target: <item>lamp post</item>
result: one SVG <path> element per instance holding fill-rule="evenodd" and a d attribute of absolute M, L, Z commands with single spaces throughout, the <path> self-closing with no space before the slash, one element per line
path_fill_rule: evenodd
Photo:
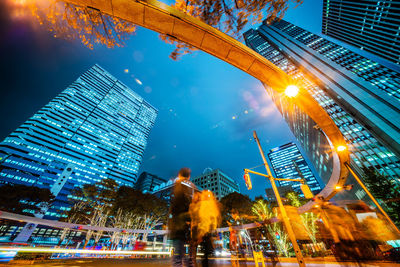
<path fill-rule="evenodd" d="M 262 176 L 268 177 L 273 189 L 273 191 L 277 200 L 277 201 L 284 225 L 288 234 L 294 249 L 297 260 L 300 267 L 306 267 L 305 262 L 302 254 L 298 244 L 293 230 L 279 194 L 279 192 L 275 183 L 275 180 L 272 175 L 270 168 L 266 159 L 258 138 L 256 131 L 253 131 L 253 135 L 255 140 L 256 141 L 266 169 L 268 176 L 264 175 Z"/>

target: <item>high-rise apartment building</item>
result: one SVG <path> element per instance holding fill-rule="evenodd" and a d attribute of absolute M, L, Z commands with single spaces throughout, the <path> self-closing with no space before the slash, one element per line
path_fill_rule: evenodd
<path fill-rule="evenodd" d="M 167 182 L 167 179 L 162 178 L 155 175 L 151 174 L 147 172 L 142 172 L 139 176 L 135 185 L 135 189 L 145 192 L 152 192 L 155 187 Z"/>
<path fill-rule="evenodd" d="M 256 30 L 250 30 L 245 33 L 246 44 L 259 53 L 298 81 L 328 113 L 346 138 L 350 149 L 353 168 L 361 174 L 360 167 L 372 167 L 381 173 L 388 176 L 396 185 L 400 185 L 400 74 L 386 67 L 288 22 L 281 20 L 269 25 L 265 23 Z M 330 147 L 328 141 L 315 123 L 291 101 L 265 85 L 267 90 L 311 161 L 314 165 L 322 180 L 326 183 L 332 168 L 329 152 Z M 354 191 L 358 198 L 362 198 L 365 194 L 362 190 L 355 187 Z"/>
<path fill-rule="evenodd" d="M 233 179 L 228 176 L 219 169 L 212 170 L 207 168 L 203 174 L 195 177 L 191 179 L 194 184 L 199 187 L 203 189 L 212 191 L 217 199 L 219 200 L 225 196 L 233 192 L 237 192 L 240 193 L 240 189 L 238 183 Z"/>
<path fill-rule="evenodd" d="M 277 178 L 281 178 L 294 179 L 301 178 L 305 180 L 311 191 L 315 194 L 319 193 L 322 189 L 303 156 L 295 143 L 290 142 L 281 146 L 271 149 L 267 155 L 270 162 L 271 162 L 272 168 Z M 285 181 L 276 181 L 279 186 L 284 186 L 291 185 L 294 190 L 298 192 L 302 195 L 300 187 L 301 183 L 297 182 Z"/>
<path fill-rule="evenodd" d="M 138 171 L 150 131 L 154 124 L 158 111 L 131 89 L 115 78 L 99 66 L 95 65 L 82 75 L 74 82 L 7 137 L 0 145 L 1 170 L 0 178 L 3 183 L 13 183 L 38 186 L 44 188 L 49 188 L 57 196 L 52 208 L 47 211 L 45 217 L 57 219 L 68 206 L 68 198 L 73 188 L 85 184 L 91 184 L 107 178 L 111 178 L 121 185 L 133 186 L 136 181 Z"/>
<path fill-rule="evenodd" d="M 352 45 L 395 63 L 400 65 L 400 19 L 400 0 L 324 0 L 323 4 L 322 33 Z"/>

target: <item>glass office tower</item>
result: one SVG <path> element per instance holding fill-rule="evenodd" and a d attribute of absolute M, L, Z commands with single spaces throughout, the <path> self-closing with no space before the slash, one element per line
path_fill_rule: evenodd
<path fill-rule="evenodd" d="M 131 89 L 115 78 L 97 64 L 81 76 L 74 82 L 7 137 L 0 145 L 1 170 L 0 175 L 1 182 L 32 185 L 44 188 L 50 188 L 57 196 L 52 208 L 47 211 L 45 217 L 57 219 L 68 206 L 67 201 L 73 187 L 85 184 L 91 184 L 107 178 L 112 178 L 121 185 L 133 186 L 136 181 L 138 171 L 150 131 L 154 124 L 158 111 Z"/>
<path fill-rule="evenodd" d="M 353 168 L 361 174 L 360 167 L 365 166 L 371 166 L 394 181 L 397 187 L 400 183 L 400 87 L 400 74 L 332 42 L 285 21 L 281 20 L 270 25 L 264 23 L 256 30 L 250 30 L 245 33 L 246 44 L 265 57 L 291 76 L 297 79 L 301 84 L 330 115 L 347 140 L 351 154 Z M 329 159 L 329 144 L 313 121 L 287 98 L 280 95 L 266 85 L 267 90 L 320 175 L 321 179 L 326 183 L 331 167 L 331 163 Z M 360 188 L 354 187 L 355 195 L 360 199 L 366 194 Z"/>
<path fill-rule="evenodd" d="M 316 194 L 320 192 L 321 188 L 316 178 L 313 174 L 306 161 L 302 155 L 295 143 L 290 142 L 284 145 L 271 149 L 267 155 L 270 162 L 277 178 L 281 178 L 294 179 L 302 178 L 306 180 L 307 184 L 312 192 Z M 303 195 L 300 188 L 301 183 L 297 182 L 287 181 L 276 181 L 279 186 L 284 186 L 291 185 L 294 190 L 300 193 L 300 195 Z"/>
<path fill-rule="evenodd" d="M 335 38 L 369 52 L 397 64 L 400 64 L 400 0 L 395 0 L 324 0 L 323 4 L 322 33 Z"/>

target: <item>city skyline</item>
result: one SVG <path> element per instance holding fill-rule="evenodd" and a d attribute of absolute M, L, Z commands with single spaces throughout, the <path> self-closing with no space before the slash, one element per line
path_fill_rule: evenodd
<path fill-rule="evenodd" d="M 0 143 L 1 170 L 0 174 L 1 182 L 6 182 L 48 188 L 55 195 L 55 200 L 51 207 L 44 215 L 48 218 L 59 218 L 70 205 L 70 199 L 73 191 L 78 186 L 99 182 L 104 179 L 114 179 L 118 185 L 132 186 L 136 183 L 139 168 L 146 145 L 148 137 L 157 115 L 157 110 L 131 89 L 98 65 L 95 65 L 82 74 L 64 90 L 21 125 Z"/>
<path fill-rule="evenodd" d="M 129 86 L 138 85 L 139 93 L 147 98 L 159 108 L 159 117 L 151 135 L 140 172 L 145 171 L 167 178 L 175 177 L 178 170 L 183 166 L 192 167 L 192 174 L 198 174 L 208 167 L 223 169 L 239 182 L 242 192 L 251 196 L 264 195 L 264 189 L 269 183 L 259 176 L 253 179 L 261 186 L 247 192 L 242 177 L 244 167 L 258 166 L 262 161 L 252 137 L 251 131 L 257 130 L 265 151 L 284 143 L 292 141 L 297 142 L 260 82 L 246 74 L 202 52 L 196 52 L 192 55 L 185 55 L 178 63 L 167 58 L 173 47 L 160 41 L 156 33 L 140 28 L 124 48 L 108 49 L 97 45 L 93 51 L 82 46 L 78 41 L 68 41 L 54 38 L 42 28 L 34 27 L 22 19 L 12 19 L 3 14 L 1 31 L 6 40 L 2 47 L 4 62 L 1 73 L 4 84 L 1 112 L 5 114 L 0 132 L 3 138 L 30 116 L 42 105 L 58 93 L 48 88 L 64 88 L 71 79 L 95 63 L 99 63 Z M 321 32 L 322 10 L 322 1 L 306 1 L 296 9 L 290 8 L 284 17 L 290 19 L 293 23 L 302 25 L 315 32 Z M 23 80 L 11 77 L 25 77 Z M 13 86 L 13 90 L 5 89 Z"/>
<path fill-rule="evenodd" d="M 242 177 L 244 167 L 258 166 L 262 161 L 252 137 L 252 131 L 257 130 L 260 135 L 265 151 L 283 142 L 295 141 L 293 136 L 268 97 L 259 81 L 237 69 L 203 52 L 196 52 L 192 55 L 186 55 L 176 62 L 167 57 L 174 47 L 161 41 L 156 33 L 139 27 L 135 35 L 128 40 L 123 48 L 108 49 L 102 46 L 95 46 L 94 50 L 89 50 L 78 41 L 68 41 L 55 38 L 44 29 L 20 18 L 15 19 L 2 8 L 0 31 L 5 40 L 0 47 L 3 60 L 0 73 L 3 84 L 3 96 L 0 101 L 0 112 L 4 114 L 0 130 L 0 139 L 4 138 L 43 105 L 58 93 L 50 88 L 65 88 L 71 80 L 97 62 L 129 86 L 139 85 L 139 93 L 160 110 L 157 122 L 151 134 L 140 171 L 146 171 L 168 179 L 176 176 L 177 171 L 184 166 L 190 167 L 193 174 L 199 174 L 207 167 L 223 169 L 239 182 L 242 192 L 252 196 L 263 195 L 268 182 L 258 176 L 254 182 L 260 183 L 260 190 L 246 191 Z M 320 30 L 322 11 L 322 3 L 306 2 L 297 8 L 288 10 L 287 15 L 292 17 L 295 21 L 301 21 L 316 31 Z M 305 12 L 314 12 L 319 18 L 297 15 Z M 14 90 L 6 90 L 12 86 Z"/>

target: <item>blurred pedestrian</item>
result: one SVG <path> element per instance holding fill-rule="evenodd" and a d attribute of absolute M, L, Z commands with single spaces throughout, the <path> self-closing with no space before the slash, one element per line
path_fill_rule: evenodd
<path fill-rule="evenodd" d="M 196 188 L 194 184 L 190 182 L 191 169 L 187 168 L 182 168 L 179 172 L 174 185 L 169 215 L 168 225 L 170 237 L 172 241 L 173 247 L 172 265 L 178 267 L 183 266 L 185 261 L 188 267 L 193 267 L 196 259 L 194 258 L 193 251 L 189 248 L 189 257 L 186 257 L 186 252 L 185 245 L 190 243 L 190 238 L 191 218 L 189 212 L 189 208 L 195 188 Z"/>
<path fill-rule="evenodd" d="M 196 193 L 193 199 L 189 209 L 192 224 L 191 225 L 191 250 L 196 253 L 198 244 L 202 245 L 201 246 L 201 251 L 203 252 L 202 265 L 204 267 L 209 267 L 209 257 L 213 254 L 214 250 L 213 244 L 214 236 L 214 232 L 218 226 L 221 220 L 219 204 L 212 192 L 208 190 L 204 190 L 204 191 Z"/>

